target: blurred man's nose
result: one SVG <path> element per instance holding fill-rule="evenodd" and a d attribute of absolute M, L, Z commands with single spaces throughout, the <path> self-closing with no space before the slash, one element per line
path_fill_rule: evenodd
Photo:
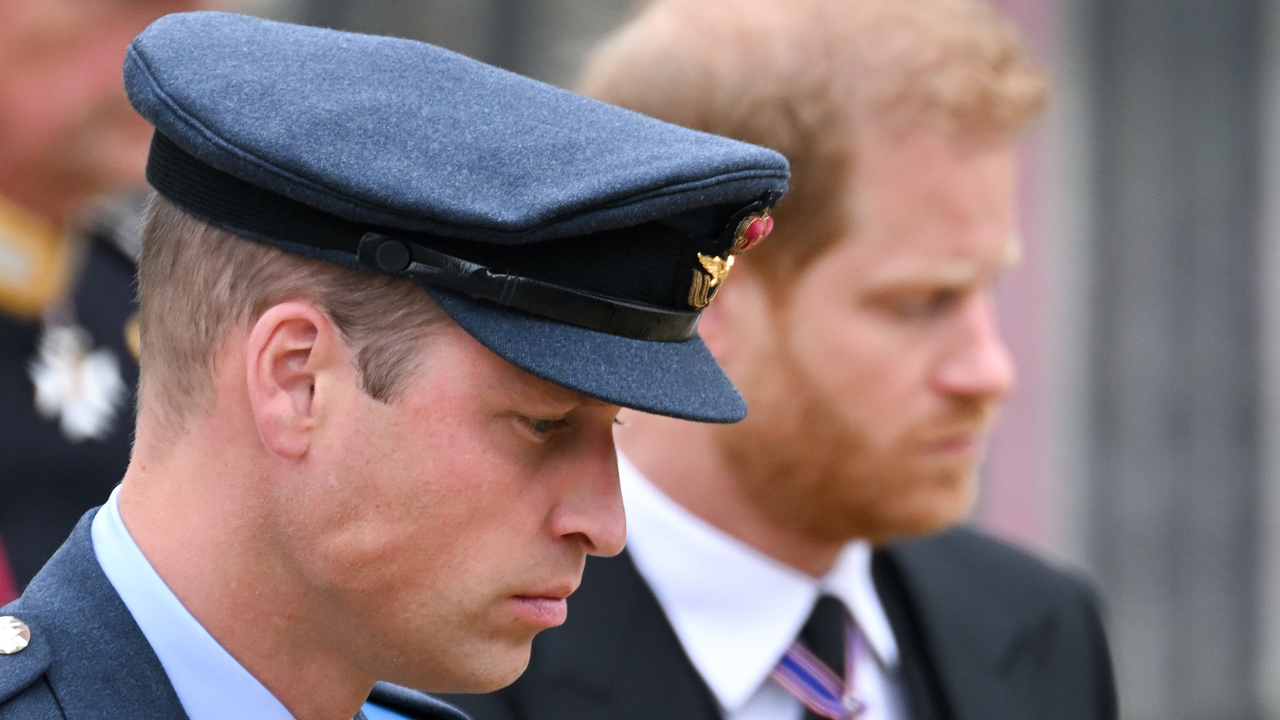
<path fill-rule="evenodd" d="M 939 391 L 948 394 L 995 400 L 1007 394 L 1014 386 L 1016 373 L 1013 360 L 999 330 L 994 305 L 990 291 L 984 291 L 968 298 L 958 312 L 954 332 L 936 369 L 934 381 Z"/>

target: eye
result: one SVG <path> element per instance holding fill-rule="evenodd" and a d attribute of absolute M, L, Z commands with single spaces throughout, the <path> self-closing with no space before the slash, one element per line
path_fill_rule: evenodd
<path fill-rule="evenodd" d="M 537 418 L 525 416 L 521 416 L 519 420 L 522 426 L 533 435 L 539 439 L 544 439 L 554 435 L 568 427 L 568 421 L 564 418 L 551 419 L 545 418 Z"/>
<path fill-rule="evenodd" d="M 938 289 L 936 290 L 904 293 L 892 295 L 886 298 L 884 304 L 887 310 L 903 319 L 928 319 L 944 315 L 956 306 L 964 294 L 958 289 Z"/>
<path fill-rule="evenodd" d="M 536 432 L 543 433 L 549 433 L 555 430 L 558 425 L 561 421 L 545 419 L 530 419 L 530 425 Z"/>

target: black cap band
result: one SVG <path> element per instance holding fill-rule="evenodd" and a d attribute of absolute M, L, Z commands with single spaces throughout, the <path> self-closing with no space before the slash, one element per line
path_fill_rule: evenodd
<path fill-rule="evenodd" d="M 732 238 L 724 232 L 689 231 L 691 226 L 722 229 L 736 227 L 736 218 L 773 202 L 773 196 L 746 207 L 724 207 L 701 211 L 700 215 L 592 235 L 582 252 L 565 246 L 582 238 L 509 246 L 460 243 L 457 239 L 356 223 L 263 189 L 199 161 L 161 133 L 155 133 L 147 169 L 148 180 L 157 191 L 189 214 L 230 232 L 292 252 L 344 265 L 407 278 L 424 285 L 438 286 L 546 318 L 621 337 L 658 342 L 682 342 L 696 335 L 699 310 L 681 308 L 688 293 L 687 285 L 670 286 L 672 263 L 689 263 L 701 252 L 723 254 Z M 562 259 L 568 254 L 578 257 L 571 274 L 548 277 L 538 257 L 550 254 Z M 623 267 L 617 258 L 625 257 L 627 282 L 615 282 Z M 648 251 L 638 264 L 635 249 L 641 241 Z M 639 264 L 640 273 L 659 282 L 634 282 Z M 644 273 L 644 262 L 652 266 L 652 272 Z M 625 252 L 610 252 L 609 247 L 621 247 Z M 577 281 L 574 286 L 562 281 L 567 278 Z M 601 294 L 604 287 L 618 294 Z"/>
<path fill-rule="evenodd" d="M 530 278 L 504 273 L 412 243 L 368 232 L 360 242 L 359 255 L 362 262 L 383 272 L 411 279 L 423 285 L 437 286 L 551 319 L 613 335 L 648 341 L 677 342 L 688 340 L 696 334 L 699 311 L 679 311 L 621 301 Z"/>

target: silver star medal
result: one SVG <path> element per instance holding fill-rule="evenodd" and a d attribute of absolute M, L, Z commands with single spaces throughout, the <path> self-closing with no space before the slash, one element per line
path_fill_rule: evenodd
<path fill-rule="evenodd" d="M 59 421 L 62 433 L 73 443 L 89 439 L 101 439 L 108 435 L 126 391 L 117 357 L 107 348 L 92 349 L 92 341 L 86 331 L 74 325 L 52 325 L 45 328 L 40 341 L 37 356 L 30 362 L 29 373 L 35 388 L 35 407 L 43 418 Z"/>

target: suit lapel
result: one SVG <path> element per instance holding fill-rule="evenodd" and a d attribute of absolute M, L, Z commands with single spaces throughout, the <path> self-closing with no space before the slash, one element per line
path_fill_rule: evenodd
<path fill-rule="evenodd" d="M 878 596 L 892 628 L 899 649 L 900 675 L 911 720 L 949 720 L 952 716 L 932 658 L 923 641 L 916 611 L 904 585 L 900 569 L 886 552 L 874 553 L 872 560 L 872 574 Z"/>
<path fill-rule="evenodd" d="M 90 537 L 90 526 L 95 510 L 83 517 L 68 540 L 34 579 L 23 596 L 5 610 L 25 621 L 32 630 L 32 643 L 45 645 L 51 658 L 46 677 L 68 720 L 123 718 L 145 718 L 149 720 L 188 720 L 157 657 L 96 561 Z"/>
<path fill-rule="evenodd" d="M 957 720 L 1016 720 L 1037 715 L 1038 699 L 1028 695 L 1031 689 L 1044 685 L 1034 676 L 1044 668 L 1033 655 L 1050 646 L 1054 619 L 1042 604 L 1019 602 L 1018 590 L 1010 585 L 1011 567 L 1006 563 L 983 567 L 984 549 L 995 544 L 967 530 L 954 530 L 933 538 L 903 542 L 877 553 L 873 565 L 876 583 L 898 636 L 907 640 L 903 648 L 904 670 L 913 705 L 923 706 L 915 719 L 950 718 Z"/>

